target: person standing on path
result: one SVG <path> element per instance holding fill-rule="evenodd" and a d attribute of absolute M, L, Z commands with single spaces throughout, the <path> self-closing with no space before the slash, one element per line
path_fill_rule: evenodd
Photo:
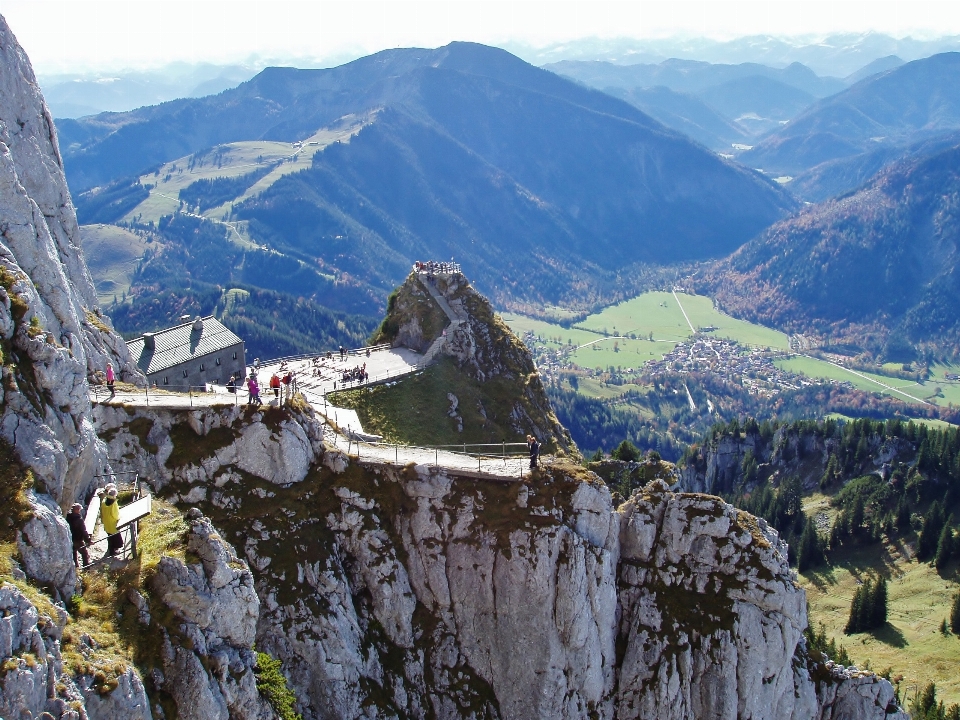
<path fill-rule="evenodd" d="M 529 450 L 530 464 L 530 469 L 534 469 L 537 468 L 540 445 L 534 435 L 527 435 L 527 442 Z"/>
<path fill-rule="evenodd" d="M 271 377 L 269 382 L 270 388 L 274 391 L 275 399 L 279 399 L 281 383 L 279 376 L 275 372 Z"/>
<path fill-rule="evenodd" d="M 259 396 L 259 387 L 255 376 L 252 372 L 247 382 L 248 390 L 248 405 L 254 405 L 258 406 L 262 405 L 262 401 Z"/>
<path fill-rule="evenodd" d="M 123 546 L 123 540 L 118 531 L 119 514 L 118 491 L 115 484 L 110 483 L 102 490 L 97 490 L 97 495 L 100 499 L 100 516 L 103 527 L 108 536 L 107 557 L 115 557 Z"/>
<path fill-rule="evenodd" d="M 106 365 L 106 384 L 110 391 L 110 396 L 112 399 L 115 395 L 115 375 L 112 363 L 108 362 Z"/>
<path fill-rule="evenodd" d="M 84 567 L 90 564 L 89 554 L 87 548 L 91 539 L 89 534 L 86 529 L 84 519 L 81 513 L 83 507 L 78 503 L 74 503 L 66 518 L 68 524 L 70 528 L 73 547 L 73 557 L 76 568 Z M 83 563 L 83 567 L 78 562 L 82 557 Z"/>

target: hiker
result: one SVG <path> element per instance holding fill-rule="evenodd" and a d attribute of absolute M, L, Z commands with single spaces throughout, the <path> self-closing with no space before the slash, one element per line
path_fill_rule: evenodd
<path fill-rule="evenodd" d="M 345 350 L 343 346 L 341 346 L 343 345 L 339 346 L 339 352 L 341 361 L 345 361 Z"/>
<path fill-rule="evenodd" d="M 123 547 L 123 541 L 117 527 L 119 520 L 118 490 L 115 484 L 109 482 L 103 490 L 98 490 L 96 494 L 100 501 L 100 514 L 103 527 L 108 536 L 106 557 L 114 557 Z"/>
<path fill-rule="evenodd" d="M 87 548 L 91 539 L 89 534 L 86 529 L 84 519 L 81 513 L 83 507 L 78 503 L 74 503 L 66 517 L 71 533 L 73 548 L 73 557 L 76 568 L 84 567 L 90 564 L 89 554 Z M 83 559 L 83 565 L 79 565 L 79 558 Z"/>
<path fill-rule="evenodd" d="M 281 380 L 281 381 L 284 386 L 284 396 L 288 399 L 292 397 L 292 387 L 293 375 L 292 371 L 288 371 Z"/>
<path fill-rule="evenodd" d="M 535 469 L 537 466 L 540 445 L 534 435 L 527 435 L 527 442 L 529 450 L 530 464 L 530 469 Z"/>
<path fill-rule="evenodd" d="M 262 405 L 262 401 L 259 396 L 259 387 L 255 376 L 252 372 L 247 381 L 248 393 L 248 405 L 255 405 L 259 406 Z"/>
<path fill-rule="evenodd" d="M 270 388 L 274 391 L 275 399 L 279 399 L 281 383 L 279 376 L 275 372 L 271 377 L 269 383 Z"/>
<path fill-rule="evenodd" d="M 106 365 L 106 384 L 110 391 L 110 396 L 112 399 L 115 395 L 115 375 L 112 363 L 108 362 Z"/>
<path fill-rule="evenodd" d="M 231 375 L 226 385 L 227 391 L 235 394 L 237 385 L 236 384 L 235 376 Z"/>

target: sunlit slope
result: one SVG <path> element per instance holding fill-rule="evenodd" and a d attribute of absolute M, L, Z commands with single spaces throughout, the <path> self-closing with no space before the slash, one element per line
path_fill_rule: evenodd
<path fill-rule="evenodd" d="M 156 223 L 162 216 L 171 214 L 181 208 L 180 191 L 199 180 L 211 180 L 219 178 L 237 178 L 274 166 L 269 171 L 235 198 L 212 208 L 203 210 L 200 214 L 209 219 L 221 221 L 227 220 L 234 205 L 257 195 L 270 187 L 282 176 L 310 168 L 315 153 L 336 142 L 347 143 L 367 121 L 352 117 L 331 128 L 322 128 L 301 143 L 266 141 L 261 140 L 229 143 L 168 162 L 155 171 L 140 176 L 140 182 L 144 187 L 151 186 L 149 197 L 130 211 L 121 220 L 125 222 Z M 185 207 L 186 212 L 192 212 L 195 208 Z"/>

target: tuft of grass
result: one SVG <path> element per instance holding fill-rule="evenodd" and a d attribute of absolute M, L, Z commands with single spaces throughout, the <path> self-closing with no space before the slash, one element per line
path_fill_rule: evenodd
<path fill-rule="evenodd" d="M 106 325 L 100 316 L 92 310 L 86 309 L 85 314 L 88 323 L 103 333 L 110 334 L 111 332 L 110 328 Z"/>
<path fill-rule="evenodd" d="M 281 669 L 282 663 L 265 652 L 256 651 L 257 665 L 255 670 L 257 689 L 270 703 L 281 720 L 302 720 L 302 716 L 295 711 L 296 697 L 289 687 Z"/>

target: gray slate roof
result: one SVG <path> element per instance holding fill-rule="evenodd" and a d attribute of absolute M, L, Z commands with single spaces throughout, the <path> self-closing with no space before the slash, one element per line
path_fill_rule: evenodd
<path fill-rule="evenodd" d="M 204 327 L 199 331 L 193 331 L 194 320 L 154 333 L 154 347 L 152 351 L 146 347 L 143 337 L 127 342 L 128 348 L 141 370 L 146 374 L 153 374 L 199 357 L 222 350 L 241 343 L 241 339 L 212 316 L 202 318 Z"/>

